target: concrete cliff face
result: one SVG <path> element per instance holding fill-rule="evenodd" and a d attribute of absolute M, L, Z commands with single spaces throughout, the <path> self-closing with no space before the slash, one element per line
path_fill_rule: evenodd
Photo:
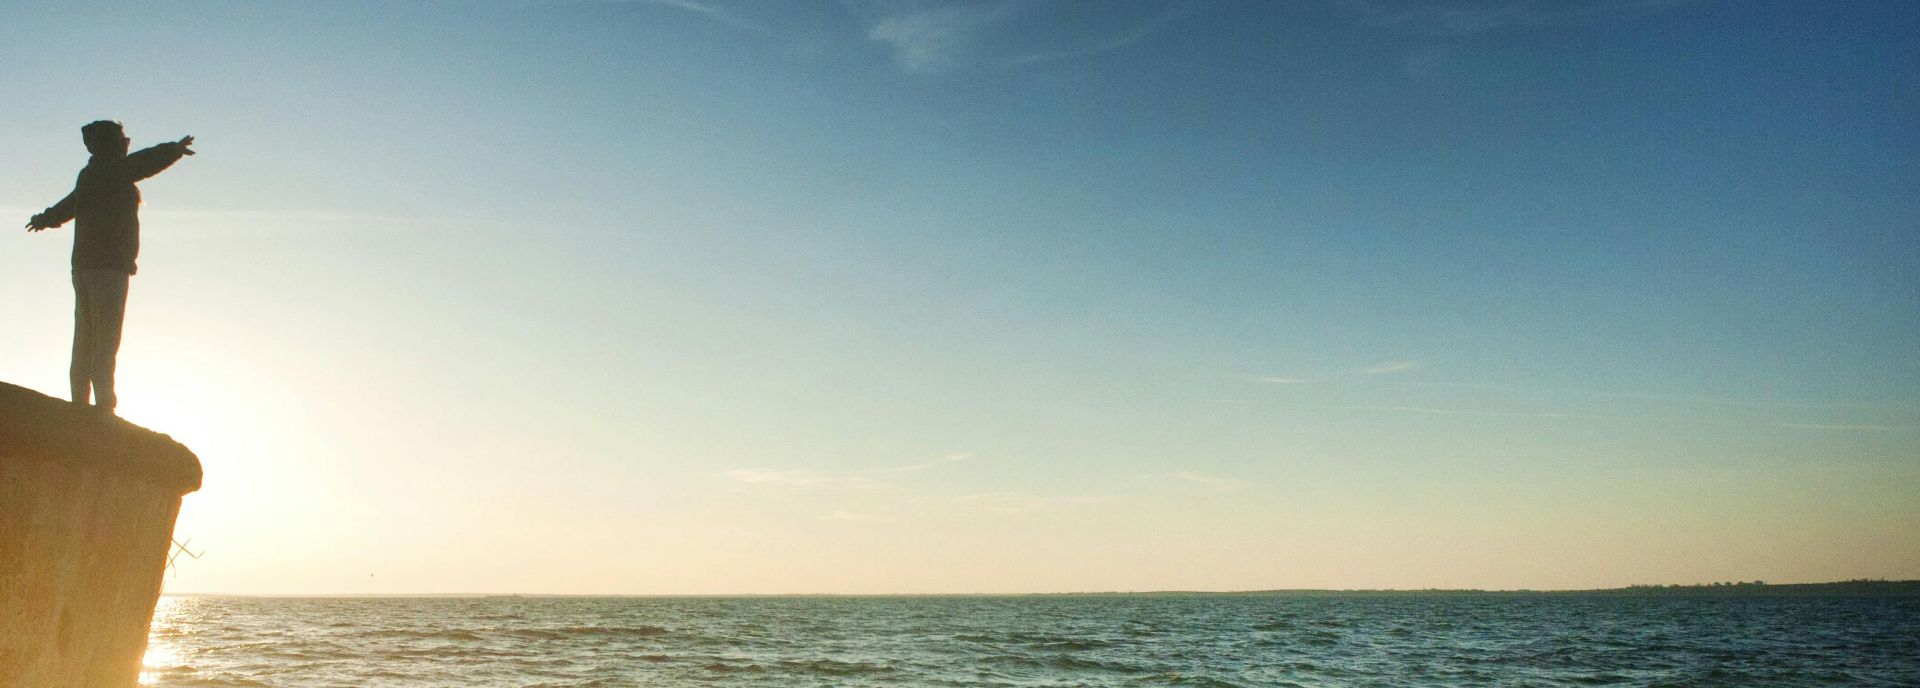
<path fill-rule="evenodd" d="M 0 685 L 12 688 L 129 687 L 136 682 L 182 495 L 200 488 L 201 468 L 198 459 L 186 448 L 168 437 L 114 418 L 93 415 L 67 402 L 0 382 Z"/>

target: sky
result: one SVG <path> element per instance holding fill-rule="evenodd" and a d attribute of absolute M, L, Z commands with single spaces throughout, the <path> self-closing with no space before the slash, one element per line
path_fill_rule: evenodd
<path fill-rule="evenodd" d="M 184 441 L 206 466 L 204 489 L 186 497 L 175 535 L 202 558 L 177 562 L 167 591 L 266 594 L 451 593 L 965 593 L 1313 588 L 1592 588 L 1633 584 L 1920 577 L 1920 31 L 1920 4 L 1707 0 L 1396 0 L 1017 2 L 22 2 L 1 3 L 0 213 L 16 226 L 66 193 L 85 158 L 78 126 L 118 118 L 137 148 L 194 134 L 199 154 L 144 183 L 143 238 L 119 362 L 120 415 Z M 63 396 L 72 313 L 69 227 L 0 236 L 0 380 Z"/>

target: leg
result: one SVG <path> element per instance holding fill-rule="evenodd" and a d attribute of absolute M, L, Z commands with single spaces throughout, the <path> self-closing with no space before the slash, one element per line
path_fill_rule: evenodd
<path fill-rule="evenodd" d="M 93 295 L 91 326 L 92 335 L 91 370 L 95 405 L 102 410 L 111 411 L 116 407 L 115 374 L 129 284 L 129 275 L 115 270 L 102 270 L 97 272 Z"/>
<path fill-rule="evenodd" d="M 70 364 L 70 389 L 73 402 L 82 406 L 90 404 L 89 392 L 91 375 L 92 330 L 91 326 L 92 312 L 86 281 L 78 270 L 72 276 L 75 298 L 74 330 Z"/>

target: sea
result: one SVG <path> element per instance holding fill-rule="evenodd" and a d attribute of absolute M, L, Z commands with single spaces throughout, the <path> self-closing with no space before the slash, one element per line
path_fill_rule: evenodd
<path fill-rule="evenodd" d="M 1920 686 L 1920 597 L 1696 597 L 1560 594 L 1395 594 L 1097 595 L 836 597 L 604 597 L 324 598 L 165 597 L 155 615 L 141 685 L 171 687 L 447 687 L 917 686 L 966 687 L 1087 686 L 1323 687 L 1536 686 Z"/>

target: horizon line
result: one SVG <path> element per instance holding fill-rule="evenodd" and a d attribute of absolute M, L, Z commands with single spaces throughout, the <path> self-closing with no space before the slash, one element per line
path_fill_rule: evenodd
<path fill-rule="evenodd" d="M 552 593 L 530 592 L 364 593 L 277 593 L 163 592 L 162 597 L 326 598 L 478 598 L 501 597 L 564 598 L 737 598 L 760 597 L 995 597 L 1101 595 L 1212 595 L 1396 593 L 1566 593 L 1677 589 L 1746 587 L 1763 588 L 1853 584 L 1920 584 L 1920 579 L 1856 579 L 1807 582 L 1721 581 L 1704 583 L 1630 584 L 1624 586 L 1593 588 L 1284 588 L 1233 590 L 1185 590 L 1181 589 L 1108 591 L 1001 592 L 912 592 L 878 593 L 816 592 L 754 593 Z"/>

